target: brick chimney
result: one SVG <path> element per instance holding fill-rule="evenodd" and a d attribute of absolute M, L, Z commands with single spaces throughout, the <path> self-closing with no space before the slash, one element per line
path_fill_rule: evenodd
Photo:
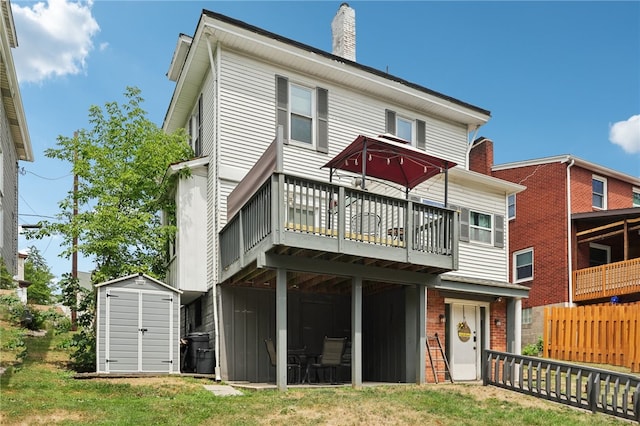
<path fill-rule="evenodd" d="M 342 3 L 331 24 L 332 34 L 332 53 L 336 55 L 352 61 L 356 61 L 356 41 L 355 18 L 355 10 L 346 3 Z"/>
<path fill-rule="evenodd" d="M 493 141 L 484 137 L 478 137 L 473 143 L 469 155 L 469 170 L 491 176 L 492 175 L 493 159 Z"/>

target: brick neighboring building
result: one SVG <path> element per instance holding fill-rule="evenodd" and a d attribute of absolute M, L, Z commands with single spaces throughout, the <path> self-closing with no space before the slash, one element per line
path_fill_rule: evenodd
<path fill-rule="evenodd" d="M 480 137 L 474 143 L 470 153 L 470 169 L 528 187 L 525 191 L 509 198 L 509 222 L 510 281 L 530 287 L 529 299 L 523 299 L 522 324 L 522 344 L 534 343 L 542 334 L 544 307 L 609 302 L 613 295 L 621 302 L 634 302 L 640 299 L 640 179 L 569 155 L 564 155 L 521 161 L 498 165 L 493 165 L 493 141 Z M 600 265 L 615 265 L 617 276 L 613 272 L 595 269 Z M 595 282 L 605 275 L 607 284 Z M 615 290 L 611 289 L 612 279 L 616 279 Z"/>

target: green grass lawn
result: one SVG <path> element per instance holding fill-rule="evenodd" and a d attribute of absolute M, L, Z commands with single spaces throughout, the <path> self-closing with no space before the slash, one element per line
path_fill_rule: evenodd
<path fill-rule="evenodd" d="M 15 332 L 7 322 L 0 322 L 0 340 L 3 344 L 1 366 L 8 368 L 0 378 L 0 425 L 22 424 L 161 425 L 389 425 L 594 425 L 627 423 L 607 416 L 597 415 L 496 388 L 462 384 L 383 386 L 371 387 L 355 390 L 348 387 L 293 389 L 287 392 L 269 391 L 245 391 L 243 396 L 217 397 L 202 387 L 212 381 L 183 377 L 166 377 L 134 379 L 73 379 L 73 373 L 65 369 L 69 349 L 61 349 L 69 333 L 54 336 L 51 330 L 43 337 L 23 337 L 28 353 L 22 362 L 16 362 L 12 348 L 4 349 L 5 338 Z"/>

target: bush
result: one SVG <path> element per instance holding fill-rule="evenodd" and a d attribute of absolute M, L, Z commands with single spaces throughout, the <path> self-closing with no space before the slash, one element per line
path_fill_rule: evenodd
<path fill-rule="evenodd" d="M 539 337 L 537 342 L 527 345 L 522 348 L 522 355 L 529 356 L 538 356 L 542 355 L 543 349 L 543 338 Z"/>
<path fill-rule="evenodd" d="M 27 355 L 27 349 L 24 337 L 25 333 L 24 329 L 18 328 L 12 328 L 8 329 L 1 328 L 0 333 L 2 337 L 0 340 L 0 350 L 6 354 L 8 351 L 15 352 L 15 361 L 18 365 L 23 362 Z M 7 358 L 3 356 L 4 362 Z"/>

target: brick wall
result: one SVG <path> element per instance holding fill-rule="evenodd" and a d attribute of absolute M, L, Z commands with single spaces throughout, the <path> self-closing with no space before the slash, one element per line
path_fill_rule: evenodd
<path fill-rule="evenodd" d="M 592 207 L 592 177 L 595 175 L 606 179 L 607 191 L 607 210 L 627 208 L 633 207 L 633 199 L 632 195 L 633 187 L 630 183 L 602 175 L 583 168 L 574 166 L 571 169 L 572 213 L 599 211 Z"/>
<path fill-rule="evenodd" d="M 493 152 L 493 143 L 490 139 L 482 138 L 477 138 L 474 142 L 469 154 L 469 170 L 488 175 L 492 174 L 491 170 L 493 166 L 494 153 Z"/>
<path fill-rule="evenodd" d="M 510 253 L 533 247 L 533 280 L 519 283 L 530 287 L 529 299 L 523 299 L 523 308 L 538 306 L 568 301 L 567 228 L 566 223 L 567 219 L 566 178 L 566 165 L 559 163 L 550 163 L 504 170 L 494 171 L 493 176 L 524 185 L 528 189 L 516 195 L 516 218 L 509 221 L 509 243 Z M 510 277 L 513 277 L 513 263 L 511 255 L 509 261 Z"/>
<path fill-rule="evenodd" d="M 489 347 L 494 350 L 501 351 L 506 351 L 507 345 L 507 320 L 506 299 L 500 301 L 491 303 L 489 311 L 490 337 Z M 427 336 L 432 336 L 437 333 L 446 352 L 446 341 L 445 337 L 446 329 L 446 324 L 440 321 L 440 315 L 444 315 L 445 311 L 445 302 L 444 297 L 440 295 L 439 291 L 429 289 L 427 292 L 427 305 L 426 332 Z M 434 383 L 435 381 L 429 358 L 429 354 L 427 352 L 425 361 L 426 369 L 425 376 L 427 383 Z M 436 371 L 445 371 L 445 367 L 441 361 L 435 365 Z M 439 383 L 445 381 L 445 377 L 444 373 L 439 373 L 438 378 Z M 497 319 L 501 320 L 499 326 L 494 322 Z"/>

